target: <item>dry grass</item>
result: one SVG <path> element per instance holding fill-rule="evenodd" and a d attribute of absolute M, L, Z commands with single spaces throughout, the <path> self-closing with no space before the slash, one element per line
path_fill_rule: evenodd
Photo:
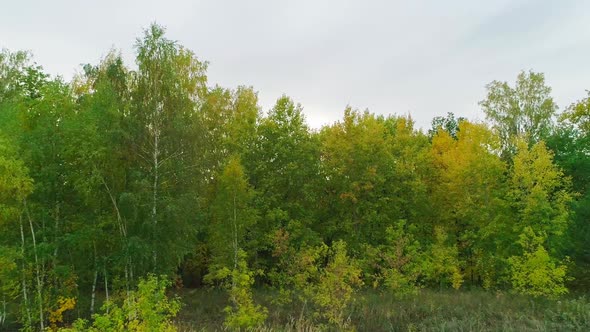
<path fill-rule="evenodd" d="M 537 299 L 512 294 L 485 292 L 480 290 L 464 291 L 446 291 L 440 292 L 425 290 L 414 296 L 404 299 L 399 299 L 389 294 L 371 290 L 358 293 L 348 312 L 350 323 L 357 331 L 590 331 L 590 301 L 585 298 L 572 296 L 558 300 Z M 186 305 L 177 319 L 177 325 L 180 331 L 223 331 L 223 307 L 227 304 L 225 295 L 221 292 L 213 290 L 188 290 L 181 293 Z M 271 301 L 275 293 L 267 290 L 259 290 L 255 293 L 258 300 L 269 308 L 269 316 L 264 327 L 260 327 L 255 331 L 303 331 L 334 330 L 316 319 L 309 309 L 301 320 L 301 308 L 293 305 L 287 306 L 272 305 Z"/>

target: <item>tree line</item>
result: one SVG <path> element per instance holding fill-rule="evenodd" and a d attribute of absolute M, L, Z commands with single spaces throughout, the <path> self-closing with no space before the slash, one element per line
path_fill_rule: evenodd
<path fill-rule="evenodd" d="M 522 71 L 514 84 L 496 81 L 486 85 L 487 96 L 479 103 L 487 118 L 483 123 L 455 117 L 452 113 L 434 118 L 428 132 L 417 129 L 411 116 L 382 116 L 347 108 L 342 119 L 315 131 L 306 124 L 301 105 L 282 95 L 268 112 L 262 112 L 255 89 L 243 86 L 232 89 L 208 84 L 207 63 L 177 42 L 166 38 L 164 28 L 152 24 L 136 42 L 136 67 L 126 65 L 117 51 L 110 51 L 99 64 L 87 64 L 70 82 L 46 74 L 27 52 L 3 50 L 0 54 L 0 302 L 0 327 L 9 314 L 26 329 L 56 327 L 63 321 L 63 313 L 76 307 L 81 318 L 99 313 L 99 303 L 132 298 L 147 276 L 158 276 L 188 287 L 222 287 L 228 290 L 227 324 L 231 327 L 252 326 L 264 321 L 268 311 L 253 300 L 251 287 L 268 287 L 278 291 L 277 303 L 294 302 L 323 309 L 321 319 L 343 327 L 343 311 L 356 288 L 375 288 L 403 297 L 424 287 L 509 289 L 526 295 L 556 297 L 573 288 L 588 289 L 590 258 L 590 93 L 559 112 L 542 73 Z"/>

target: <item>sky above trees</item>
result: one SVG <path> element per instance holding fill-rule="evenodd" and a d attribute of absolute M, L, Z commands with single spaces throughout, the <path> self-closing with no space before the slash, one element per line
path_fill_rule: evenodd
<path fill-rule="evenodd" d="M 71 78 L 82 62 L 97 62 L 113 47 L 121 50 L 128 65 L 134 62 L 133 42 L 139 29 L 155 21 L 167 27 L 169 38 L 178 40 L 210 64 L 208 72 L 209 82 L 224 86 L 251 85 L 258 91 L 262 108 L 267 111 L 281 94 L 287 93 L 305 105 L 304 111 L 311 127 L 317 128 L 341 118 L 346 105 L 380 114 L 411 114 L 419 127 L 427 129 L 433 116 L 450 112 L 473 119 L 484 119 L 477 102 L 485 96 L 485 84 L 493 80 L 512 80 L 515 72 L 531 69 L 544 73 L 561 110 L 584 94 L 584 88 L 589 86 L 590 68 L 584 64 L 590 49 L 590 2 L 574 0 L 554 1 L 508 0 L 482 2 L 466 1 L 300 1 L 288 3 L 267 0 L 239 1 L 146 1 L 110 0 L 92 3 L 62 0 L 47 2 L 25 0 L 7 2 L 0 13 L 0 48 L 32 50 L 37 62 L 49 72 Z"/>

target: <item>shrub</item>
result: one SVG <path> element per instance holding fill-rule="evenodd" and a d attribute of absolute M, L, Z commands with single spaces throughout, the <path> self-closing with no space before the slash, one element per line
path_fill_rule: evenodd
<path fill-rule="evenodd" d="M 166 295 L 166 287 L 170 286 L 170 281 L 164 277 L 159 278 L 149 274 L 147 278 L 140 280 L 137 291 L 130 292 L 128 297 L 123 301 L 122 305 L 118 305 L 114 302 L 106 302 L 102 308 L 103 313 L 93 315 L 93 321 L 91 326 L 87 327 L 88 322 L 84 320 L 77 320 L 70 329 L 62 329 L 61 331 L 122 332 L 124 331 L 145 332 L 156 331 L 171 332 L 176 330 L 171 320 L 179 311 L 181 306 L 178 298 L 169 299 Z"/>
<path fill-rule="evenodd" d="M 318 284 L 314 287 L 313 301 L 320 307 L 321 316 L 333 324 L 340 330 L 348 328 L 348 323 L 345 317 L 345 310 L 352 300 L 352 296 L 356 287 L 363 285 L 360 277 L 361 271 L 354 260 L 347 256 L 346 243 L 343 241 L 336 241 L 330 249 L 328 264 L 322 272 L 320 276 Z"/>
<path fill-rule="evenodd" d="M 255 304 L 252 295 L 252 286 L 254 282 L 254 272 L 249 270 L 245 258 L 245 253 L 240 250 L 237 268 L 230 272 L 231 280 L 231 286 L 229 289 L 229 293 L 233 306 L 227 306 L 224 310 L 227 314 L 225 325 L 230 328 L 235 329 L 256 327 L 262 324 L 266 320 L 267 314 L 266 308 Z"/>

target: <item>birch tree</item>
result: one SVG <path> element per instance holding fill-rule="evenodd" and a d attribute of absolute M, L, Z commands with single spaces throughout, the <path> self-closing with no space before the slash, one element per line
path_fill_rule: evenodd
<path fill-rule="evenodd" d="M 515 151 L 514 138 L 525 136 L 529 144 L 533 144 L 547 137 L 550 133 L 553 118 L 558 108 L 551 95 L 551 88 L 545 84 L 545 74 L 521 71 L 518 75 L 514 86 L 510 86 L 507 82 L 493 81 L 487 85 L 487 97 L 479 103 L 488 120 L 501 139 L 505 157 L 513 155 Z"/>
<path fill-rule="evenodd" d="M 149 254 L 144 259 L 144 268 L 156 272 L 171 272 L 185 254 L 192 249 L 190 244 L 194 236 L 193 223 L 190 217 L 194 209 L 196 199 L 194 187 L 190 186 L 192 181 L 183 181 L 197 175 L 196 168 L 195 155 L 190 153 L 193 142 L 189 141 L 194 127 L 186 124 L 194 123 L 198 104 L 205 91 L 205 75 L 206 63 L 200 62 L 191 51 L 164 37 L 164 28 L 154 24 L 145 31 L 143 39 L 138 39 L 136 45 L 138 70 L 134 75 L 130 124 L 131 134 L 129 143 L 135 146 L 134 156 L 138 166 L 132 180 L 134 184 L 133 195 L 138 204 L 140 229 L 148 230 L 141 235 Z"/>
<path fill-rule="evenodd" d="M 22 218 L 24 202 L 33 189 L 33 182 L 28 175 L 28 171 L 22 160 L 15 158 L 16 154 L 13 144 L 1 135 L 0 130 L 0 268 L 0 326 L 4 325 L 7 315 L 7 302 L 17 299 L 22 310 L 19 318 L 23 325 L 31 327 L 33 323 L 32 314 L 33 309 L 30 297 L 32 287 L 27 277 L 29 270 L 29 265 L 27 261 L 28 245 L 25 241 L 25 235 Z M 43 328 L 43 308 L 41 299 L 41 311 L 36 310 L 41 326 Z"/>

